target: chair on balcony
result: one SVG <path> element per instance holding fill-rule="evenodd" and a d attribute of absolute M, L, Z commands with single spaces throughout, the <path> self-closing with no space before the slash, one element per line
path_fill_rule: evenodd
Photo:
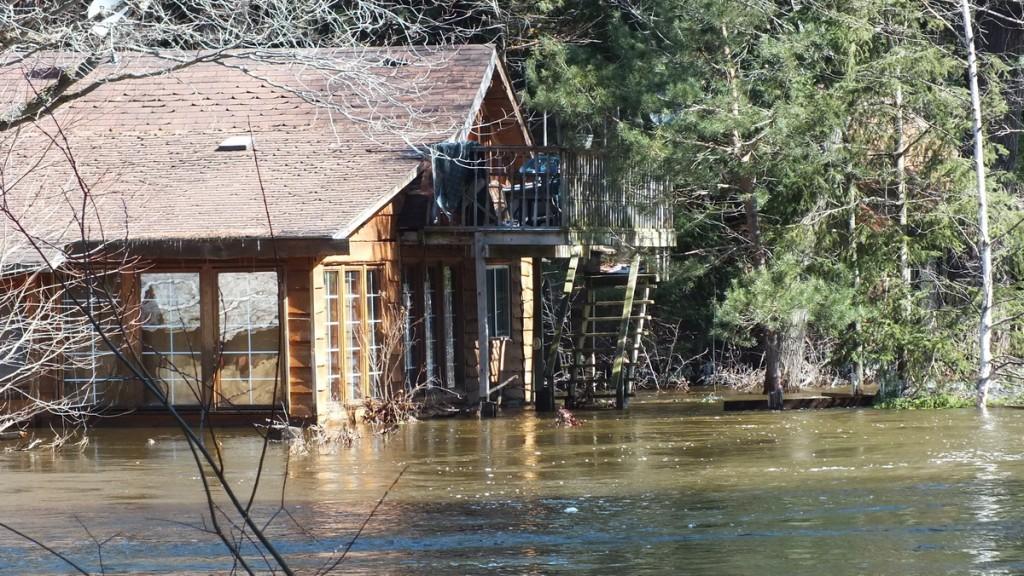
<path fill-rule="evenodd" d="M 527 160 L 524 164 L 513 176 L 511 185 L 502 188 L 502 193 L 511 216 L 516 225 L 530 227 L 559 226 L 561 222 L 561 213 L 559 195 L 561 185 L 560 160 L 556 155 L 540 154 Z"/>

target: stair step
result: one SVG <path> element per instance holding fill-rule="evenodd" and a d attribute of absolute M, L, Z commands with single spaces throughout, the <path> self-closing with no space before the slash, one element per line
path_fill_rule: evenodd
<path fill-rule="evenodd" d="M 625 302 L 621 300 L 605 300 L 603 301 L 597 301 L 588 303 L 594 306 L 617 306 L 621 307 Z M 634 306 L 643 304 L 650 305 L 656 304 L 654 300 L 634 300 Z"/>
<path fill-rule="evenodd" d="M 578 386 L 582 384 L 592 384 L 597 383 L 606 384 L 610 383 L 610 377 L 605 377 L 602 374 L 601 377 L 576 377 L 575 382 Z M 633 377 L 623 375 L 622 378 L 624 382 L 630 382 L 636 379 Z"/>
<path fill-rule="evenodd" d="M 594 337 L 617 336 L 619 332 L 599 332 L 579 334 L 575 335 L 576 338 L 583 337 Z M 591 347 L 583 347 L 575 349 L 578 352 L 614 352 L 614 350 L 610 350 L 606 347 L 597 348 Z M 632 332 L 625 337 L 628 342 L 634 342 L 634 333 Z M 650 333 L 646 330 L 641 333 L 641 336 L 645 336 Z"/>
<path fill-rule="evenodd" d="M 611 354 L 609 355 L 614 355 L 615 350 L 610 350 L 606 347 L 600 348 L 589 348 L 585 347 L 576 349 L 576 352 L 580 354 L 588 354 L 594 352 L 605 352 Z"/>
<path fill-rule="evenodd" d="M 589 275 L 585 276 L 585 281 L 588 286 L 608 287 L 613 286 L 625 286 L 628 282 L 629 278 L 629 274 L 608 274 L 606 275 Z M 637 275 L 637 284 L 649 285 L 657 283 L 657 275 L 649 273 L 642 273 Z"/>
<path fill-rule="evenodd" d="M 623 317 L 619 316 L 597 316 L 595 317 L 589 317 L 584 320 L 590 322 L 615 321 L 621 321 Z M 640 320 L 638 319 L 650 320 L 652 315 L 643 315 L 635 315 L 629 316 L 629 320 Z"/>

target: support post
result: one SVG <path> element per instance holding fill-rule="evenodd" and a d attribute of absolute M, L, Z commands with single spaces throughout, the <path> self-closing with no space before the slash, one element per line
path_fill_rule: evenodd
<path fill-rule="evenodd" d="M 625 289 L 622 314 L 618 332 L 618 338 L 612 370 L 611 380 L 616 390 L 616 407 L 623 410 L 628 402 L 628 380 L 624 374 L 624 366 L 627 352 L 626 348 L 629 337 L 629 330 L 634 302 L 635 291 L 640 267 L 640 256 L 638 252 L 632 259 L 629 272 L 628 283 Z M 639 334 L 635 334 L 634 338 L 639 338 Z"/>
<path fill-rule="evenodd" d="M 550 412 L 555 410 L 554 390 L 546 377 L 545 360 L 543 311 L 544 310 L 543 275 L 543 261 L 541 257 L 534 256 L 532 260 L 533 270 L 533 292 L 534 296 L 533 305 L 533 333 L 534 337 L 533 356 L 533 374 L 534 404 L 537 412 Z"/>
<path fill-rule="evenodd" d="M 564 324 L 570 308 L 575 279 L 579 265 L 580 257 L 579 253 L 574 253 L 569 260 L 561 298 L 554 322 L 554 333 L 547 357 L 545 369 L 545 386 L 551 390 L 553 405 L 555 389 L 554 382 L 554 369 L 558 360 L 558 353 Z"/>
<path fill-rule="evenodd" d="M 478 337 L 478 373 L 479 399 L 481 407 L 481 415 L 489 415 L 492 411 L 490 396 L 490 348 L 487 321 L 488 301 L 486 257 L 486 244 L 483 234 L 477 232 L 474 236 L 474 252 Z"/>

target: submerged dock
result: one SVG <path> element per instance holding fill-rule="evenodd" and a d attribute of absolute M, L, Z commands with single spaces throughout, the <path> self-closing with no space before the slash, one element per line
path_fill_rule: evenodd
<path fill-rule="evenodd" d="M 875 393 L 852 394 L 848 392 L 823 392 L 819 394 L 798 393 L 785 396 L 783 400 L 783 409 L 817 409 L 863 407 L 871 406 L 875 399 Z M 723 401 L 723 409 L 728 412 L 739 411 L 769 410 L 768 395 L 750 395 L 752 396 L 728 398 Z"/>

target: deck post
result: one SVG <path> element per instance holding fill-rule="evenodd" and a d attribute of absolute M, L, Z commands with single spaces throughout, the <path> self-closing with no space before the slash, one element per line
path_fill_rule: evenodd
<path fill-rule="evenodd" d="M 534 295 L 533 326 L 534 341 L 533 354 L 533 384 L 535 409 L 539 412 L 553 412 L 555 408 L 554 388 L 546 377 L 545 367 L 544 328 L 543 312 L 544 308 L 543 279 L 543 258 L 535 256 L 532 260 L 533 270 L 533 291 Z"/>
<path fill-rule="evenodd" d="M 554 377 L 554 368 L 558 362 L 558 353 L 565 321 L 570 311 L 571 299 L 575 284 L 575 279 L 581 257 L 578 252 L 574 252 L 569 260 L 565 279 L 563 285 L 563 291 L 554 322 L 554 334 L 547 353 L 545 368 L 545 385 L 551 392 L 553 405 L 555 392 Z"/>
<path fill-rule="evenodd" d="M 622 314 L 618 331 L 618 337 L 611 375 L 611 381 L 616 390 L 616 407 L 621 410 L 625 408 L 628 402 L 629 392 L 629 382 L 624 373 L 624 367 L 626 360 L 626 347 L 629 340 L 629 331 L 636 286 L 638 278 L 640 265 L 640 254 L 636 252 L 631 261 L 627 285 L 625 290 Z M 638 332 L 632 337 L 637 340 L 640 336 Z"/>
<path fill-rule="evenodd" d="M 483 233 L 474 233 L 474 251 L 477 317 L 478 331 L 478 368 L 479 398 L 482 416 L 490 415 L 494 407 L 490 405 L 490 364 L 489 360 L 490 352 L 489 338 L 487 322 L 488 302 L 486 255 L 486 245 Z"/>

